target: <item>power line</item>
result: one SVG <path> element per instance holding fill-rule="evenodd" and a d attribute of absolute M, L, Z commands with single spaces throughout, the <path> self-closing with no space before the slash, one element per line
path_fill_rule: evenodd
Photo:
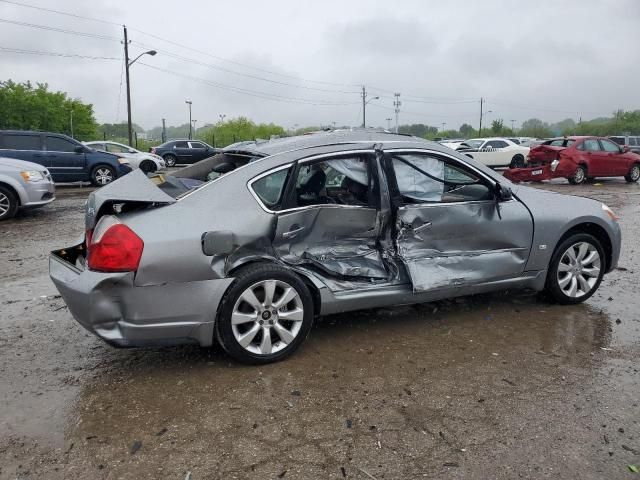
<path fill-rule="evenodd" d="M 76 58 L 98 60 L 121 60 L 117 57 L 91 56 L 87 55 L 66 53 L 45 51 L 35 50 L 28 50 L 9 47 L 0 47 L 0 51 L 3 51 L 11 53 L 27 54 L 47 56 L 51 56 L 71 58 Z"/>
<path fill-rule="evenodd" d="M 118 38 L 106 35 L 94 34 L 86 32 L 81 32 L 65 29 L 23 22 L 0 18 L 0 22 L 5 23 L 21 26 L 39 29 L 52 31 L 80 36 L 105 40 L 120 41 L 120 39 Z"/>
<path fill-rule="evenodd" d="M 327 102 L 310 99 L 295 97 L 290 97 L 236 87 L 229 85 L 216 82 L 201 78 L 183 74 L 170 70 L 140 62 L 136 64 L 172 75 L 201 83 L 217 88 L 260 98 L 277 101 L 292 103 L 320 106 L 341 106 L 358 104 L 360 102 Z"/>
<path fill-rule="evenodd" d="M 110 21 L 102 19 L 94 18 L 57 10 L 42 7 L 8 0 L 0 0 L 0 2 L 10 4 L 17 6 L 25 7 L 30 8 L 37 10 L 49 12 L 85 20 L 89 20 L 106 24 L 120 26 L 120 24 Z"/>
<path fill-rule="evenodd" d="M 204 62 L 161 49 L 161 53 L 165 56 L 189 63 L 190 64 L 197 64 L 209 68 L 240 76 L 254 79 L 278 85 L 289 86 L 302 89 L 329 93 L 352 94 L 357 94 L 360 92 L 354 91 L 337 90 L 299 85 L 266 78 L 247 73 L 239 72 L 216 65 Z M 135 40 L 134 44 L 147 48 L 154 48 L 150 45 L 136 41 Z"/>

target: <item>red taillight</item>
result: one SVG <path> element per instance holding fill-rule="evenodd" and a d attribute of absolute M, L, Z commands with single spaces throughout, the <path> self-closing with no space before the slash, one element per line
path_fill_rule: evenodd
<path fill-rule="evenodd" d="M 95 243 L 90 243 L 88 238 L 88 257 L 87 261 L 89 269 L 97 271 L 108 272 L 118 272 L 137 271 L 144 247 L 144 242 L 130 228 L 119 222 L 108 227 L 100 237 L 94 232 Z"/>

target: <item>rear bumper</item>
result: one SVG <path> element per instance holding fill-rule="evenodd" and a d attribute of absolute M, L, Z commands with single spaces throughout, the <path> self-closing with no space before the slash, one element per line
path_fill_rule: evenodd
<path fill-rule="evenodd" d="M 196 343 L 202 346 L 210 346 L 213 341 L 214 323 L 218 305 L 232 279 L 209 280 L 196 282 L 170 283 L 161 285 L 134 286 L 134 273 L 104 273 L 78 269 L 54 253 L 50 255 L 49 269 L 51 279 L 67 304 L 72 315 L 84 328 L 114 346 L 127 347 Z"/>
<path fill-rule="evenodd" d="M 503 172 L 503 176 L 513 182 L 532 181 L 539 181 L 561 177 L 555 174 L 557 173 L 552 171 L 549 165 L 538 167 L 510 168 L 504 171 Z"/>

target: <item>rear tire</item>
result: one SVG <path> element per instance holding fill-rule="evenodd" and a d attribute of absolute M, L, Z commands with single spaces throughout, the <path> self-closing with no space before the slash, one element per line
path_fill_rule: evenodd
<path fill-rule="evenodd" d="M 19 204 L 18 199 L 15 193 L 10 189 L 4 186 L 0 186 L 0 221 L 8 219 L 13 218 L 17 212 Z"/>
<path fill-rule="evenodd" d="M 631 183 L 636 182 L 640 179 L 640 164 L 634 164 L 627 175 L 624 177 L 626 181 Z"/>
<path fill-rule="evenodd" d="M 259 264 L 241 269 L 221 302 L 216 321 L 215 334 L 219 343 L 228 354 L 239 362 L 250 364 L 264 364 L 279 361 L 292 354 L 305 340 L 312 326 L 314 317 L 312 296 L 304 283 L 295 273 L 279 265 Z"/>
<path fill-rule="evenodd" d="M 590 234 L 579 233 L 572 235 L 558 245 L 550 261 L 545 290 L 555 301 L 561 304 L 575 304 L 583 302 L 593 295 L 601 283 L 606 267 L 606 261 L 603 248 L 598 240 Z"/>
<path fill-rule="evenodd" d="M 171 167 L 175 166 L 177 162 L 177 158 L 175 155 L 171 154 L 168 154 L 163 157 L 165 161 L 167 167 Z"/>
<path fill-rule="evenodd" d="M 513 157 L 511 162 L 510 164 L 510 168 L 523 168 L 525 165 L 524 155 L 518 154 Z"/>
<path fill-rule="evenodd" d="M 585 167 L 581 165 L 577 167 L 577 168 L 573 175 L 567 178 L 570 184 L 577 185 L 584 183 L 586 181 L 587 177 L 587 172 Z"/>
<path fill-rule="evenodd" d="M 110 166 L 106 165 L 99 165 L 94 167 L 91 173 L 91 180 L 94 185 L 98 187 L 104 186 L 114 181 L 117 177 L 115 171 L 115 169 Z"/>
<path fill-rule="evenodd" d="M 154 173 L 157 169 L 156 164 L 150 160 L 146 160 L 141 163 L 139 168 L 146 174 L 150 173 Z"/>

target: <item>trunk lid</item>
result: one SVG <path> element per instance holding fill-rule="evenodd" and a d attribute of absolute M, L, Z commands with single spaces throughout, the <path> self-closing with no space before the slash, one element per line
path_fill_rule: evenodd
<path fill-rule="evenodd" d="M 176 199 L 164 192 L 149 178 L 141 170 L 137 169 L 123 177 L 91 193 L 88 198 L 85 210 L 85 230 L 92 230 L 101 216 L 105 214 L 118 214 L 124 209 L 128 210 L 145 207 L 157 207 L 174 203 Z"/>
<path fill-rule="evenodd" d="M 530 150 L 529 155 L 528 164 L 536 164 L 549 163 L 554 160 L 559 159 L 561 151 L 568 147 L 556 146 L 544 145 L 540 145 L 535 147 Z"/>

